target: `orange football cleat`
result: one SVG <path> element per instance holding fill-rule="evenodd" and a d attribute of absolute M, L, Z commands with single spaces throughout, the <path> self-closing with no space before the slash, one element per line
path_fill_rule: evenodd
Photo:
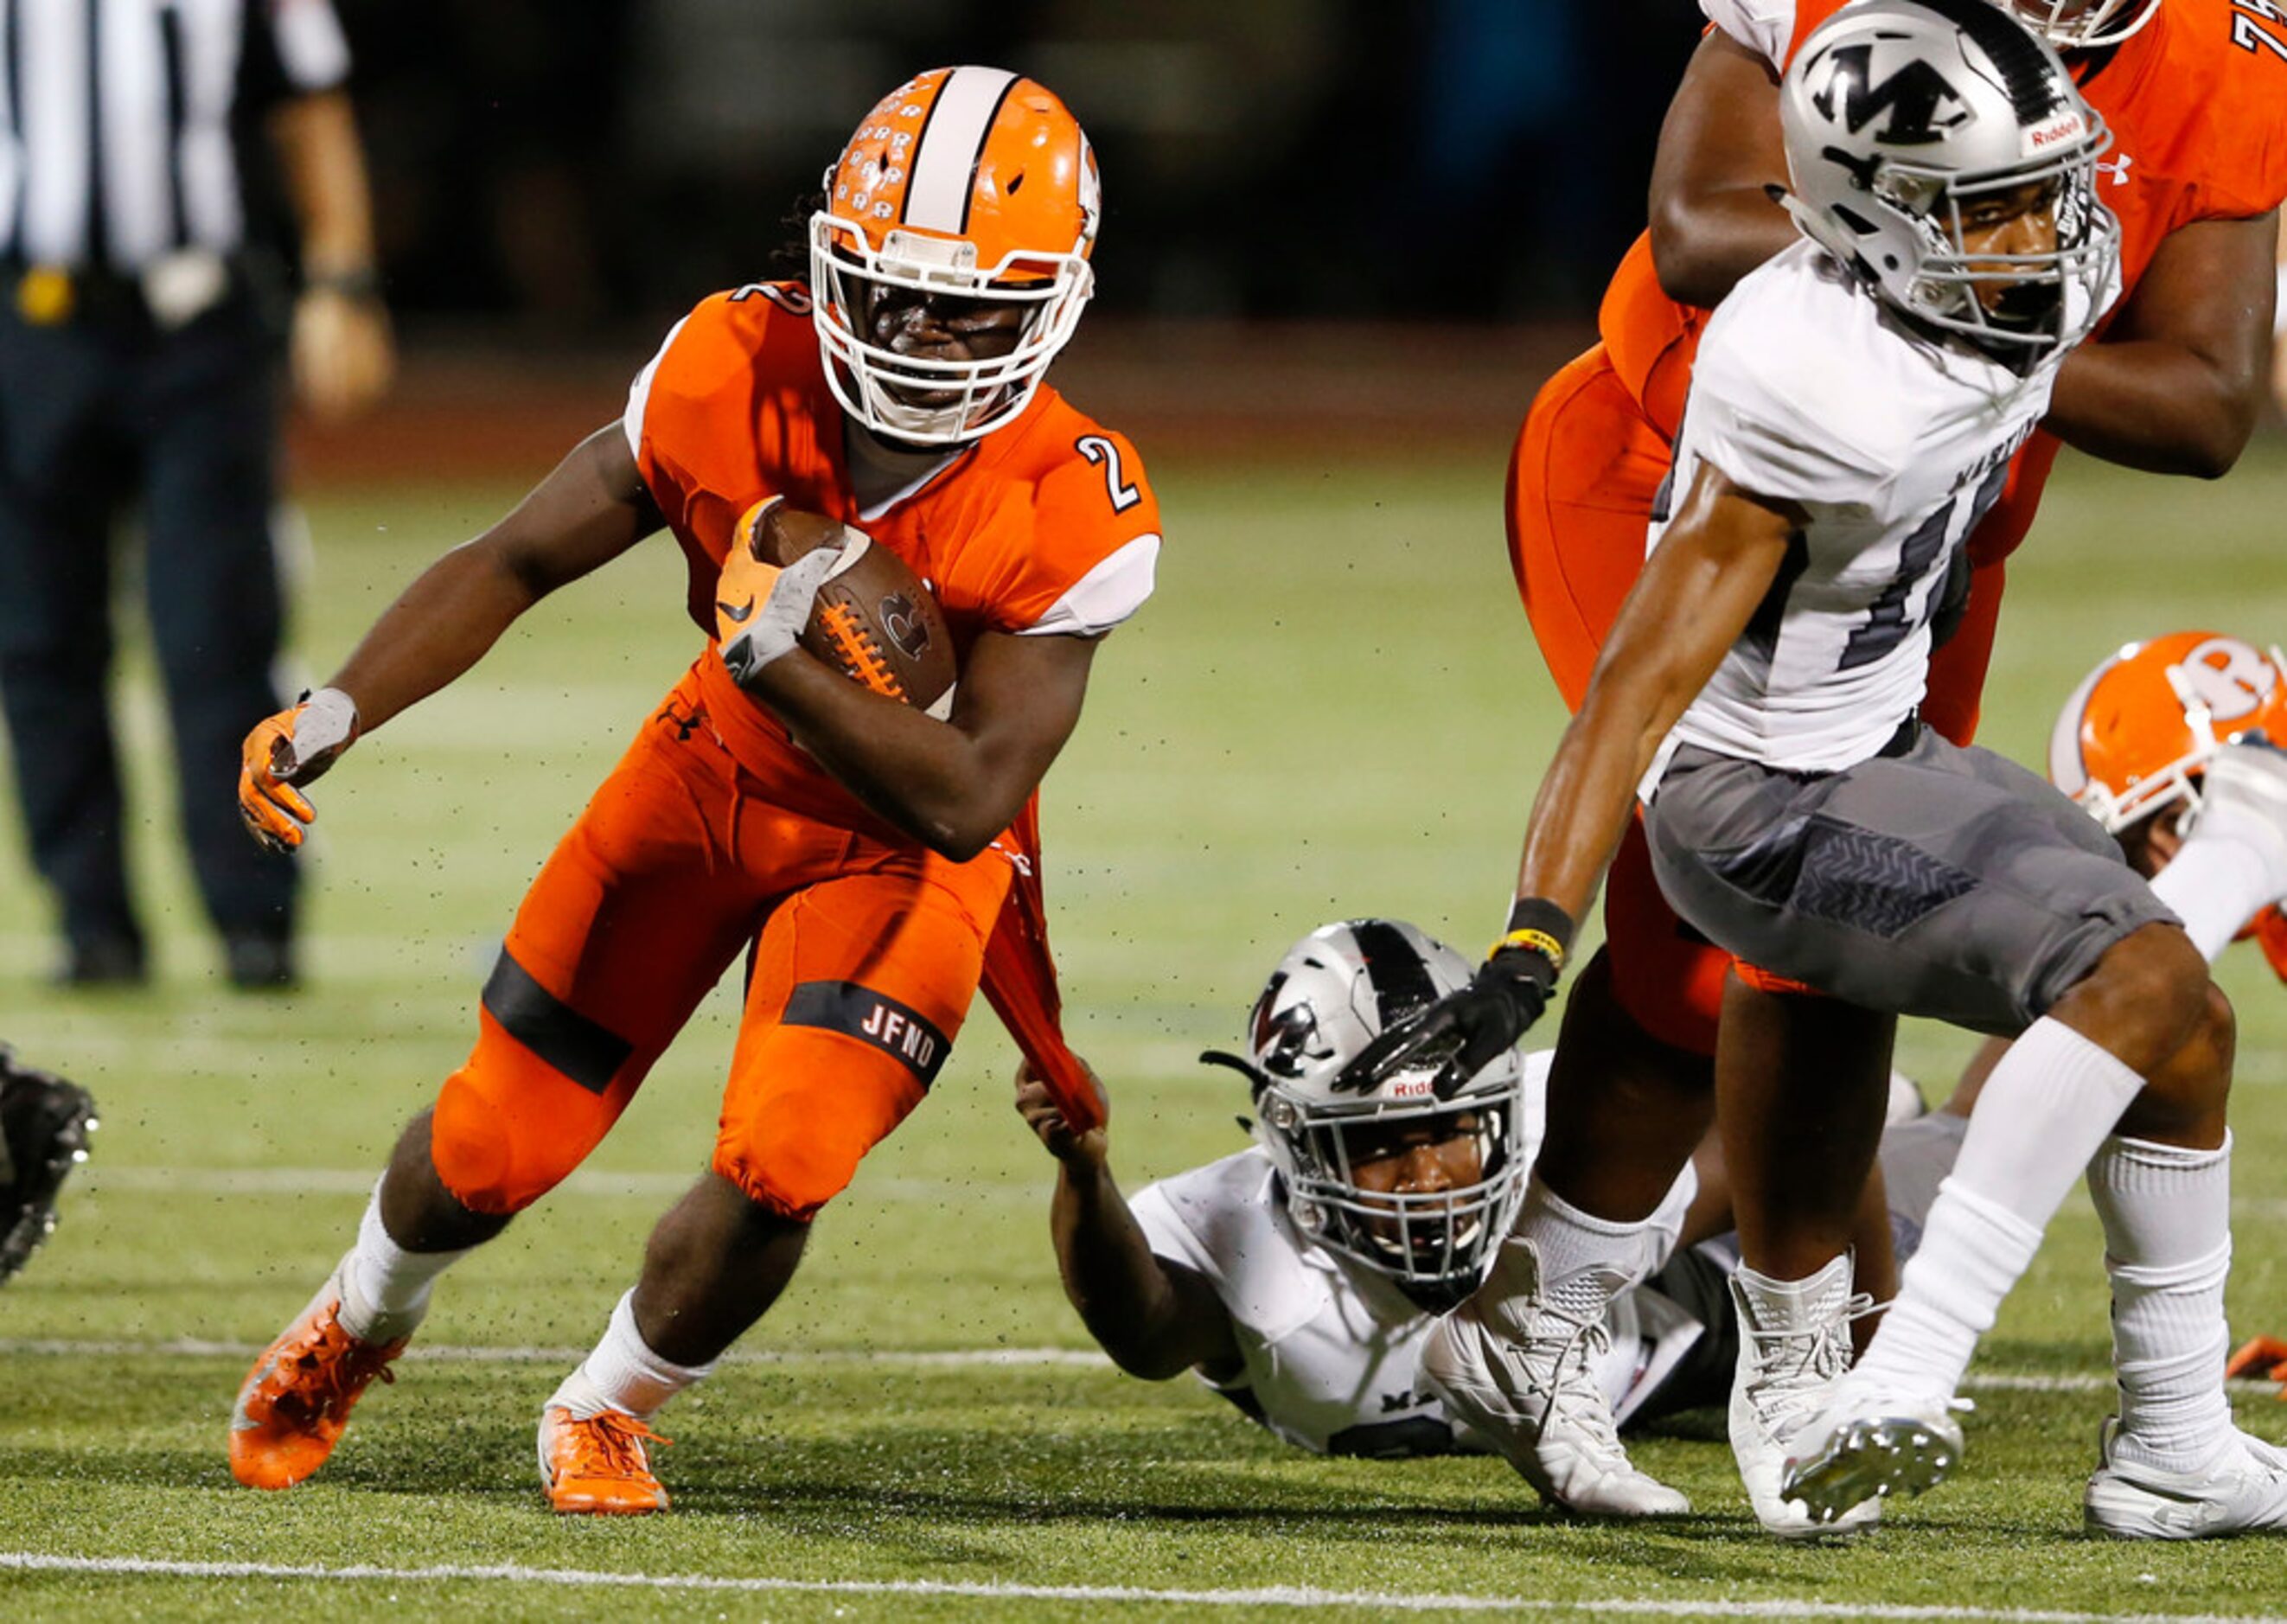
<path fill-rule="evenodd" d="M 2227 1367 L 2227 1376 L 2271 1380 L 2281 1382 L 2282 1390 L 2278 1397 L 2287 1402 L 2287 1342 L 2267 1335 L 2259 1335 L 2243 1343 L 2231 1357 Z"/>
<path fill-rule="evenodd" d="M 667 1509 L 669 1497 L 649 1467 L 646 1444 L 672 1444 L 637 1417 L 607 1407 L 590 1418 L 577 1417 L 566 1406 L 552 1405 L 544 1408 L 539 1429 L 538 1448 L 544 1490 L 552 1510 L 564 1514 L 642 1515 Z"/>
<path fill-rule="evenodd" d="M 243 1485 L 267 1490 L 287 1489 L 313 1475 L 324 1463 L 341 1437 L 352 1407 L 373 1380 L 394 1381 L 388 1366 L 405 1350 L 405 1339 L 374 1344 L 352 1336 L 339 1323 L 340 1290 L 331 1278 L 315 1299 L 257 1359 L 241 1389 L 233 1416 L 229 1451 L 233 1476 Z"/>

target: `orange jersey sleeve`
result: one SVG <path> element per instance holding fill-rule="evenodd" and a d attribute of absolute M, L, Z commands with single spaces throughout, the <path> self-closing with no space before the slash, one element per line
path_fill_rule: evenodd
<path fill-rule="evenodd" d="M 1104 428 L 1047 389 L 988 468 L 996 495 L 987 506 L 971 508 L 969 531 L 943 554 L 938 594 L 948 614 L 981 629 L 1020 635 L 1102 635 L 1129 617 L 1151 593 L 1160 543 L 1160 520 L 1155 496 L 1137 451 L 1125 437 Z"/>
<path fill-rule="evenodd" d="M 797 507 L 843 517 L 835 463 L 820 435 L 837 431 L 840 419 L 823 384 L 806 291 L 797 283 L 756 284 L 709 297 L 679 321 L 631 386 L 623 427 L 649 492 L 685 552 L 690 573 L 689 609 L 695 622 L 712 635 L 712 586 L 740 516 L 767 495 L 783 495 Z"/>

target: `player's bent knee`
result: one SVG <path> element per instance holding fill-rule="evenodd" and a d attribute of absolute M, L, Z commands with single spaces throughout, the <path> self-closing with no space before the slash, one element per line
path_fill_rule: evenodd
<path fill-rule="evenodd" d="M 2114 944 L 2069 996 L 2078 1017 L 2069 1021 L 2147 1076 L 2193 1042 L 2217 1032 L 2219 1020 L 2228 1028 L 2232 1018 L 2228 1003 L 2213 986 L 2206 962 L 2180 926 L 2158 923 L 2144 924 Z"/>
<path fill-rule="evenodd" d="M 755 1203 L 783 1217 L 806 1224 L 850 1184 L 867 1147 L 843 1144 L 822 1144 L 797 1134 L 770 1134 L 736 1153 L 717 1152 L 712 1169 L 732 1183 Z"/>
<path fill-rule="evenodd" d="M 849 1185 L 863 1157 L 898 1126 L 925 1097 L 925 1085 L 907 1066 L 846 1037 L 796 1028 L 780 1028 L 750 1060 L 756 1083 L 749 1089 L 735 1082 L 725 1107 L 712 1168 L 759 1204 L 787 1217 L 806 1221 Z"/>
<path fill-rule="evenodd" d="M 497 1100 L 465 1070 L 448 1079 L 439 1097 L 431 1128 L 431 1159 L 445 1190 L 472 1212 L 493 1216 L 513 1215 L 535 1202 L 576 1168 L 599 1139 L 608 1120 L 599 1126 L 518 1112 Z"/>

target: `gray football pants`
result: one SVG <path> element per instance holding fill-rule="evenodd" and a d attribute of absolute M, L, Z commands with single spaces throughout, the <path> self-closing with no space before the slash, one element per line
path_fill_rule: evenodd
<path fill-rule="evenodd" d="M 1908 749 L 1829 773 L 1790 773 L 1687 745 L 1678 749 L 1645 814 L 1652 867 L 1667 899 L 1683 918 L 1721 947 L 1752 964 L 1872 1010 L 1937 1018 L 1991 1034 L 2015 1036 L 2077 983 L 2110 946 L 2146 923 L 2175 920 L 2093 819 L 2041 779 L 1989 750 L 1955 746 L 1925 727 Z"/>

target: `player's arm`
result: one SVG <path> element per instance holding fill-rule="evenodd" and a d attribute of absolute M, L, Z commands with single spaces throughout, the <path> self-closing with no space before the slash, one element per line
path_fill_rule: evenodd
<path fill-rule="evenodd" d="M 297 846 L 315 812 L 299 789 L 322 773 L 358 737 L 454 680 L 478 661 L 517 618 L 550 592 L 599 567 L 659 528 L 663 522 L 643 482 L 622 429 L 615 423 L 585 440 L 506 518 L 431 564 L 381 616 L 322 693 L 257 726 L 246 743 L 240 795 L 241 812 L 257 838 L 282 850 Z"/>
<path fill-rule="evenodd" d="M 1446 1052 L 1439 1082 L 1473 1075 L 1517 1040 L 1546 1008 L 1577 923 L 1594 897 L 1633 813 L 1636 790 L 1666 735 L 1743 632 L 1767 596 L 1808 513 L 1796 503 L 1755 495 L 1703 461 L 1674 519 L 1626 599 L 1531 807 L 1508 931 L 1468 985 L 1373 1040 L 1351 1065 L 1359 1076 L 1378 1078 L 1417 1054 Z"/>
<path fill-rule="evenodd" d="M 1661 288 L 1673 300 L 1713 309 L 1745 274 L 1800 239 L 1799 232 L 1769 189 L 1785 183 L 1788 174 L 1778 114 L 1777 75 L 1763 58 L 1718 28 L 1709 32 L 1695 51 L 1663 123 L 1651 180 L 1648 210 L 1651 249 Z"/>
<path fill-rule="evenodd" d="M 2152 471 L 2216 478 L 2229 471 L 2245 447 L 2263 406 L 2277 275 L 2277 211 L 2251 219 L 2196 221 L 2170 233 L 2103 339 L 2082 345 L 2062 362 L 2046 427 L 2076 448 L 2109 461 Z"/>
<path fill-rule="evenodd" d="M 805 749 L 872 810 L 927 846 L 957 861 L 974 857 L 1010 824 L 1040 782 L 1078 721 L 1098 638 L 1061 635 L 1028 636 L 987 631 L 975 640 L 962 666 L 951 714 L 944 722 L 862 687 L 796 646 L 746 676 L 742 685 L 777 713 Z"/>
<path fill-rule="evenodd" d="M 1677 515 L 1625 601 L 1595 666 L 1581 708 L 1569 725 L 1533 802 L 1518 875 L 1517 897 L 1545 899 L 1577 920 L 1591 901 L 1633 812 L 1635 791 L 1664 739 L 1745 630 L 1769 590 L 1806 515 L 1799 505 L 1752 494 L 1703 461 Z"/>
<path fill-rule="evenodd" d="M 1095 1339 L 1123 1372 L 1160 1381 L 1197 1367 L 1217 1377 L 1236 1374 L 1241 1360 L 1228 1312 L 1208 1280 L 1194 1269 L 1155 1254 L 1109 1169 L 1107 1135 L 1104 1127 L 1074 1135 L 1044 1087 L 1028 1064 L 1017 1074 L 1017 1108 L 1060 1164 L 1051 1209 L 1051 1227 L 1065 1295 Z"/>
<path fill-rule="evenodd" d="M 299 231 L 303 289 L 293 312 L 289 360 L 297 393 L 320 417 L 338 420 L 370 404 L 386 390 L 395 368 L 394 351 L 376 260 L 369 183 L 350 98 L 344 91 L 333 90 L 289 98 L 270 115 L 269 124 Z"/>

